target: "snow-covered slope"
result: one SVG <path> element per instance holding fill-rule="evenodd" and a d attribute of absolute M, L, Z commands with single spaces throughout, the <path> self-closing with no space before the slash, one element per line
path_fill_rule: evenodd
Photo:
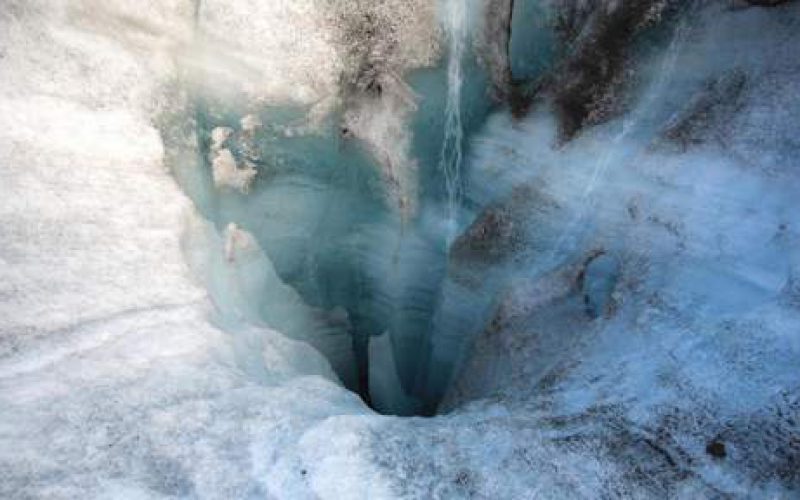
<path fill-rule="evenodd" d="M 191 35 L 192 7 L 188 2 L 21 2 L 4 2 L 0 9 L 2 68 L 0 75 L 0 306 L 0 495 L 4 498 L 156 498 L 168 497 L 237 498 L 290 495 L 285 483 L 306 484 L 299 466 L 282 462 L 281 451 L 312 439 L 303 435 L 330 415 L 367 413 L 359 399 L 339 386 L 323 358 L 311 349 L 266 329 L 253 328 L 234 345 L 233 339 L 209 323 L 211 308 L 200 285 L 193 282 L 179 244 L 186 221 L 198 217 L 163 163 L 164 149 L 153 119 L 162 103 L 162 87 L 175 74 L 174 60 Z M 242 350 L 261 360 L 260 370 L 248 370 L 238 355 Z M 358 455 L 340 459 L 358 465 Z"/>

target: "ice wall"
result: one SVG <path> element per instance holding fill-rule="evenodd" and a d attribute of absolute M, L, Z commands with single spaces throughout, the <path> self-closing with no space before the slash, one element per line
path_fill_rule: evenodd
<path fill-rule="evenodd" d="M 171 166 L 176 178 L 223 239 L 230 224 L 249 236 L 263 256 L 243 269 L 230 258 L 204 256 L 200 274 L 216 277 L 204 280 L 224 315 L 260 322 L 322 349 L 346 386 L 370 398 L 369 380 L 384 363 L 370 364 L 370 339 L 387 335 L 395 373 L 386 376 L 403 384 L 392 390 L 410 400 L 425 400 L 426 412 L 432 412 L 451 375 L 429 378 L 438 362 L 429 357 L 434 333 L 432 324 L 447 270 L 447 249 L 462 223 L 462 163 L 466 137 L 487 111 L 485 77 L 475 62 L 470 32 L 476 23 L 465 2 L 403 6 L 389 2 L 340 5 L 335 3 L 312 13 L 295 28 L 327 30 L 325 51 L 302 46 L 278 55 L 272 48 L 282 43 L 281 34 L 260 34 L 264 48 L 246 56 L 225 46 L 243 47 L 255 43 L 255 31 L 234 29 L 252 12 L 218 10 L 213 2 L 200 4 L 191 55 L 183 64 L 172 110 L 160 117 Z M 240 59 L 263 60 L 265 74 L 275 72 L 317 90 L 315 98 L 283 92 L 277 84 L 259 85 L 258 74 L 236 75 L 235 85 L 217 75 Z M 313 57 L 326 58 L 334 52 L 336 61 L 322 66 L 341 75 L 334 85 L 325 86 L 305 70 Z M 300 11 L 284 6 L 262 13 L 291 22 Z M 230 281 L 248 290 L 232 303 Z M 230 43 L 212 44 L 224 32 Z M 248 285 L 241 284 L 241 275 L 248 274 Z"/>

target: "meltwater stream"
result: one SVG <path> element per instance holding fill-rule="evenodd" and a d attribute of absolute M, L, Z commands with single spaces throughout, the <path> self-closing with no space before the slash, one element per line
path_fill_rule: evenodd
<path fill-rule="evenodd" d="M 457 216 L 462 194 L 462 181 L 461 170 L 463 161 L 464 131 L 461 113 L 463 77 L 463 60 L 467 37 L 466 0 L 448 0 L 445 4 L 445 23 L 449 44 L 449 50 L 447 66 L 447 94 L 445 112 L 445 128 L 439 165 L 444 178 L 447 195 L 447 242 L 453 242 L 457 228 Z"/>

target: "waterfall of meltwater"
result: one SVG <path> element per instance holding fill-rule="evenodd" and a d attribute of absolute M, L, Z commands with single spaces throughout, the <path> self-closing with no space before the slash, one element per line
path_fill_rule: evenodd
<path fill-rule="evenodd" d="M 447 237 L 448 243 L 454 239 L 456 228 L 457 212 L 461 197 L 461 168 L 463 157 L 463 140 L 464 136 L 461 112 L 461 99 L 463 81 L 462 66 L 462 60 L 467 38 L 466 13 L 466 0 L 445 0 L 444 9 L 444 24 L 449 36 L 448 87 L 445 112 L 444 135 L 439 163 L 439 167 L 444 176 L 447 199 Z"/>

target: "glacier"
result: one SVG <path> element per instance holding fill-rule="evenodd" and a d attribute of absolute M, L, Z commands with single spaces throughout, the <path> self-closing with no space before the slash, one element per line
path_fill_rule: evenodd
<path fill-rule="evenodd" d="M 0 7 L 0 486 L 0 498 L 30 498 L 795 498 L 800 492 L 800 179 L 800 58 L 800 3 L 788 0 L 298 0 L 275 2 L 203 0 L 5 0 Z"/>

